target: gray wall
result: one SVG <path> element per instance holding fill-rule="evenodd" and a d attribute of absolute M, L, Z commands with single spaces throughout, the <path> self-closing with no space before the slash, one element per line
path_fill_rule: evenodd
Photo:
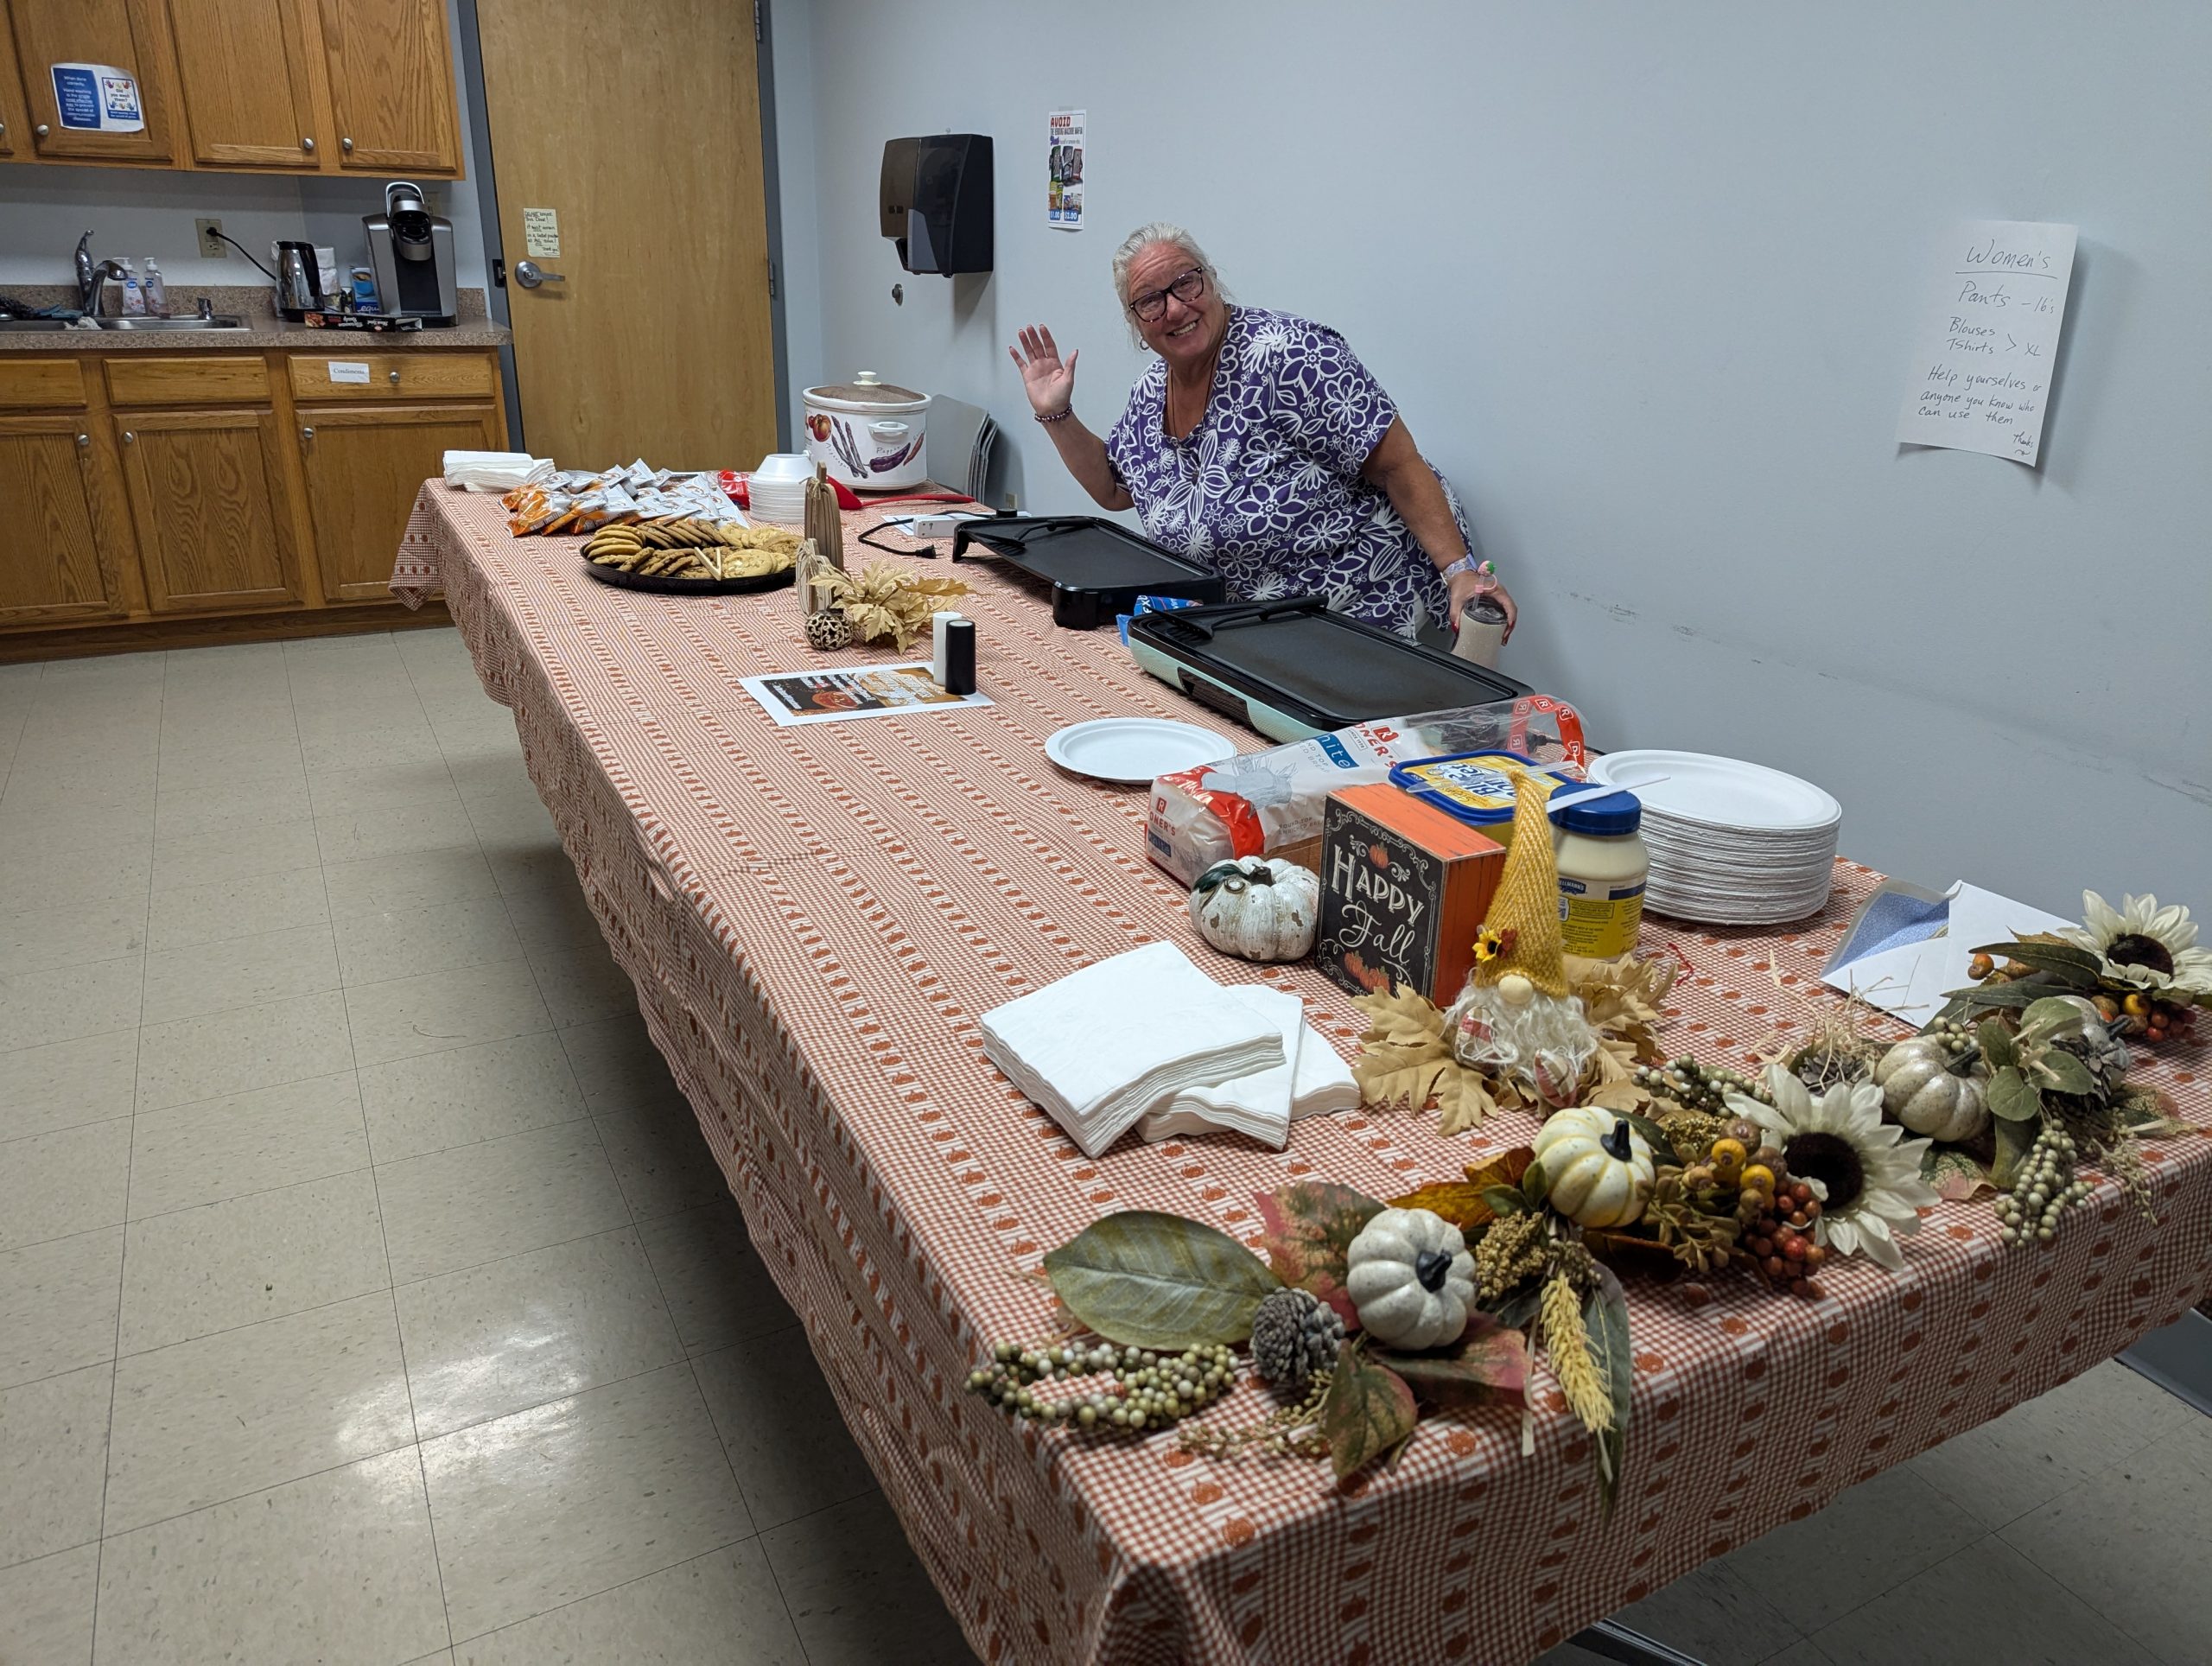
<path fill-rule="evenodd" d="M 142 273 L 148 256 L 156 260 L 169 283 L 191 286 L 255 284 L 267 282 L 235 251 L 225 261 L 200 259 L 193 222 L 201 217 L 219 218 L 225 232 L 265 261 L 272 240 L 302 239 L 334 248 L 342 267 L 365 261 L 361 217 L 381 209 L 383 177 L 308 178 L 14 163 L 0 165 L 0 290 L 10 284 L 48 284 L 72 282 L 71 253 L 86 227 L 95 230 L 94 249 L 100 256 L 131 259 Z M 487 281 L 474 181 L 424 180 L 422 183 L 433 208 L 454 221 L 458 285 L 483 288 Z M 469 121 L 465 106 L 461 111 L 461 155 L 469 156 Z M 448 0 L 448 26 L 457 67 L 461 57 L 452 1 Z"/>
<path fill-rule="evenodd" d="M 1963 876 L 2066 912 L 2082 887 L 2146 889 L 2212 909 L 2212 307 L 2211 132 L 2201 95 L 2212 9 L 2183 0 L 2086 10 L 2053 0 L 1904 3 L 1210 4 L 1133 0 L 1111 7 L 781 0 L 779 50 L 810 23 L 804 85 L 778 83 L 785 203 L 800 181 L 819 219 L 819 359 L 810 362 L 793 314 L 794 385 L 861 368 L 988 405 L 1002 422 L 1026 510 L 1085 506 L 1028 416 L 1006 347 L 1019 324 L 1043 320 L 1082 353 L 1077 404 L 1103 430 L 1140 370 L 1108 289 L 1107 257 L 1131 225 L 1167 216 L 1197 231 L 1240 298 L 1338 326 L 1393 393 L 1421 446 L 1456 483 L 1524 611 L 1505 669 L 1582 707 L 1599 745 L 1713 749 L 1800 771 L 1844 801 L 1849 854 L 1925 882 Z M 2082 229 L 2072 313 L 2039 474 L 1980 455 L 1899 449 L 1891 442 L 1935 236 L 1961 217 L 2070 220 Z M 939 129 L 992 133 L 999 143 L 998 270 L 988 279 L 903 278 L 874 222 L 882 140 Z M 1090 228 L 1070 236 L 1044 224 L 1040 128 L 1057 105 L 1089 110 Z"/>

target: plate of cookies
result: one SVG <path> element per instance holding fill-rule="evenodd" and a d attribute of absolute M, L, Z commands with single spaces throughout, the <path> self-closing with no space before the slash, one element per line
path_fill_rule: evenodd
<path fill-rule="evenodd" d="M 802 538 L 784 528 L 728 520 L 675 519 L 607 525 L 594 532 L 582 549 L 586 569 L 596 580 L 617 587 L 661 594 L 717 595 L 761 592 L 790 585 Z"/>

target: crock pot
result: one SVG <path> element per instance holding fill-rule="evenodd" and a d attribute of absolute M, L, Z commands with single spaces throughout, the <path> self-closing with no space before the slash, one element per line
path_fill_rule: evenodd
<path fill-rule="evenodd" d="M 911 488 L 926 480 L 924 439 L 930 396 L 881 382 L 874 372 L 862 370 L 848 384 L 810 387 L 804 393 L 808 455 L 837 480 L 858 491 L 881 492 Z"/>

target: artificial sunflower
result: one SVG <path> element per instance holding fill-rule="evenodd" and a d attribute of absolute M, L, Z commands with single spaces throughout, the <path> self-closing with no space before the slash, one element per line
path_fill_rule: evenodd
<path fill-rule="evenodd" d="M 2212 998 L 2212 950 L 2196 947 L 2198 930 L 2185 906 L 2160 907 L 2154 894 L 2126 895 L 2120 910 L 2114 910 L 2098 893 L 2083 892 L 2083 926 L 2063 929 L 2058 935 L 2101 958 L 2102 976 L 2113 981 L 2187 1002 Z"/>
<path fill-rule="evenodd" d="M 1883 1091 L 1870 1081 L 1835 1084 L 1815 1099 L 1796 1075 L 1777 1064 L 1770 1067 L 1764 1082 L 1774 1101 L 1770 1105 L 1734 1092 L 1726 1096 L 1729 1110 L 1757 1123 L 1783 1153 L 1791 1178 L 1806 1180 L 1821 1198 L 1822 1211 L 1815 1224 L 1815 1240 L 1840 1256 L 1865 1255 L 1893 1272 L 1903 1269 L 1903 1257 L 1896 1239 L 1919 1230 L 1918 1209 L 1937 1203 L 1937 1192 L 1921 1179 L 1921 1158 L 1930 1140 L 1904 1137 L 1904 1129 L 1882 1119 Z"/>

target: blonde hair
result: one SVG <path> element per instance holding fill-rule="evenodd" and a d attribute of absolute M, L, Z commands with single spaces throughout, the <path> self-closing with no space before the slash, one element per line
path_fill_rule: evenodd
<path fill-rule="evenodd" d="M 1179 249 L 1202 271 L 1224 302 L 1233 299 L 1220 283 L 1218 274 L 1211 260 L 1189 231 L 1172 222 L 1155 220 L 1135 228 L 1116 248 L 1111 258 L 1112 281 L 1134 343 L 1142 348 L 1147 345 L 1129 309 L 1129 267 L 1141 250 L 1156 244 L 1166 244 Z"/>

